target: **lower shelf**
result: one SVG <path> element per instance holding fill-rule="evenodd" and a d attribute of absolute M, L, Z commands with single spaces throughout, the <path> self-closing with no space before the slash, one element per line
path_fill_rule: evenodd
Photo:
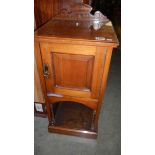
<path fill-rule="evenodd" d="M 57 103 L 55 104 L 57 104 L 54 109 L 55 120 L 55 124 L 53 125 L 49 125 L 48 130 L 49 132 L 53 132 L 63 134 L 72 135 L 89 138 L 96 138 L 97 136 L 97 132 L 93 130 L 92 131 L 93 119 L 93 110 L 83 105 L 77 103 L 69 102 L 63 102 Z"/>

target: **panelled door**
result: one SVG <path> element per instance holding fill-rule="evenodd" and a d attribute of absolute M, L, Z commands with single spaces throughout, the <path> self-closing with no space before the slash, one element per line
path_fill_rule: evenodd
<path fill-rule="evenodd" d="M 46 43 L 42 43 L 40 44 L 44 70 L 43 71 L 45 78 L 47 93 L 48 96 L 60 96 L 65 95 L 78 97 L 97 98 L 99 93 L 101 78 L 104 69 L 104 65 L 106 53 L 106 48 L 98 48 L 95 46 L 86 46 L 82 45 L 64 44 Z"/>

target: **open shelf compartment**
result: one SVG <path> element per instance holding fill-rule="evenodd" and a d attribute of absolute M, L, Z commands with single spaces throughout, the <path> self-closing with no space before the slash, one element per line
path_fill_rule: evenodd
<path fill-rule="evenodd" d="M 55 119 L 55 124 L 53 125 L 49 125 L 48 129 L 50 133 L 51 132 L 60 133 L 69 135 L 73 135 L 78 136 L 90 138 L 95 138 L 97 137 L 97 133 L 93 129 L 94 118 L 93 113 L 94 113 L 93 110 L 81 104 L 73 102 L 59 102 L 51 105 L 53 106 L 53 111 Z"/>

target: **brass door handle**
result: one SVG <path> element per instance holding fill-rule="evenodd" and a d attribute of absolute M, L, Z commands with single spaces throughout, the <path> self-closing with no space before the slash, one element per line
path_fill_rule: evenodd
<path fill-rule="evenodd" d="M 43 67 L 44 77 L 48 78 L 49 75 L 48 66 L 47 64 L 43 64 Z"/>

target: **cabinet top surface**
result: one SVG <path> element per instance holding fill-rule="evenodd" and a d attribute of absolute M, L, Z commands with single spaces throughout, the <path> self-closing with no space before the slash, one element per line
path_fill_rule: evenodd
<path fill-rule="evenodd" d="M 36 31 L 35 32 L 35 37 L 42 38 L 56 38 L 63 39 L 80 40 L 84 40 L 96 42 L 106 42 L 113 43 L 117 45 L 118 45 L 118 41 L 114 30 L 112 25 L 111 22 L 107 23 L 107 24 L 102 26 L 100 29 L 96 30 L 95 30 L 93 25 L 86 21 L 80 22 L 73 21 L 57 20 L 51 20 L 48 22 Z"/>

